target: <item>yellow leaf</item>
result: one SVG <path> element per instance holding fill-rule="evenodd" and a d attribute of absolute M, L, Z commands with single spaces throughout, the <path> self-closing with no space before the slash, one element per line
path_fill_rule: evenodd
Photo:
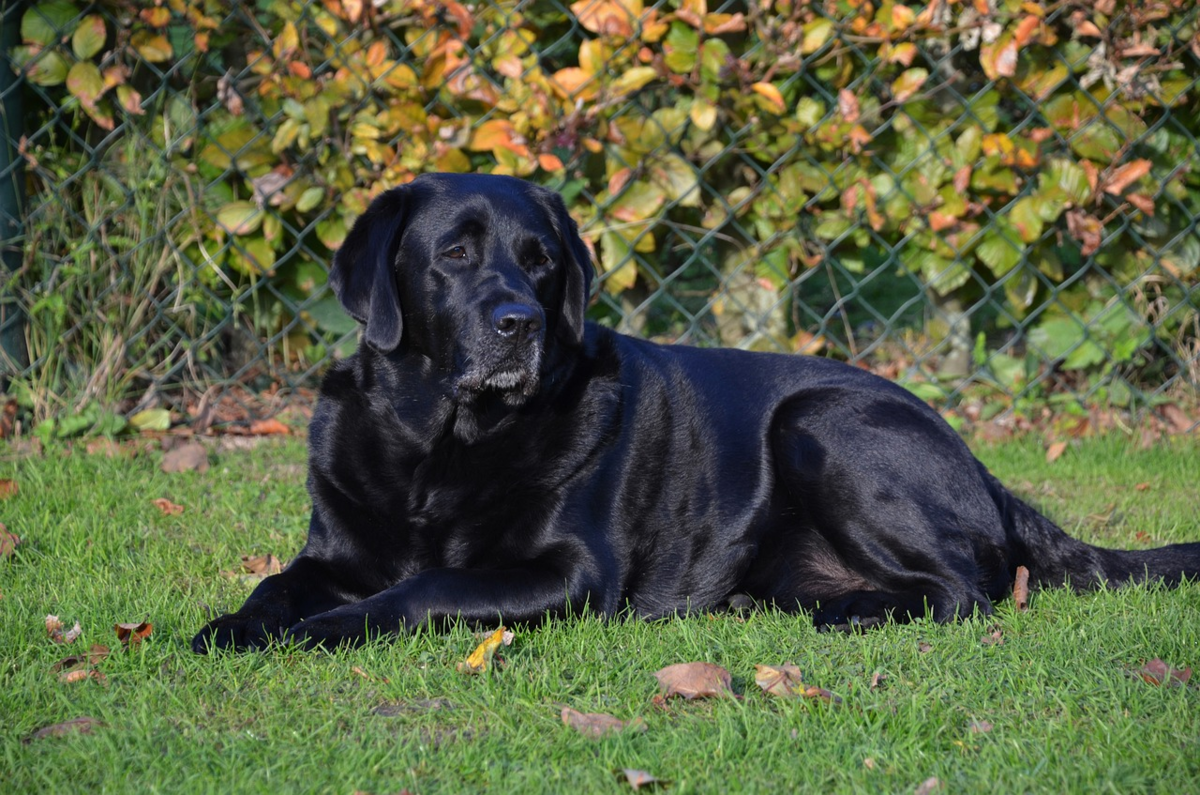
<path fill-rule="evenodd" d="M 829 39 L 834 31 L 834 22 L 824 17 L 818 17 L 803 26 L 803 39 L 801 45 L 801 54 L 811 54 L 820 49 Z"/>
<path fill-rule="evenodd" d="M 896 102 L 903 103 L 915 94 L 924 84 L 928 78 L 929 74 L 927 70 L 922 68 L 912 68 L 904 72 L 892 85 L 893 96 Z"/>
<path fill-rule="evenodd" d="M 765 98 L 772 107 L 775 112 L 782 114 L 786 111 L 786 105 L 783 96 L 777 87 L 770 83 L 766 82 L 759 82 L 752 85 L 751 88 L 754 92 Z"/>
<path fill-rule="evenodd" d="M 627 38 L 633 35 L 635 25 L 642 15 L 643 5 L 641 0 L 579 0 L 569 7 L 584 28 L 593 33 L 621 38 Z"/>
<path fill-rule="evenodd" d="M 916 18 L 915 12 L 907 6 L 898 4 L 892 7 L 891 19 L 893 32 L 897 33 L 902 32 L 912 25 Z"/>
<path fill-rule="evenodd" d="M 689 112 L 689 116 L 691 120 L 696 127 L 705 132 L 710 131 L 715 125 L 717 118 L 717 108 L 711 103 L 699 97 L 694 99 Z"/>
<path fill-rule="evenodd" d="M 642 88 L 657 77 L 657 70 L 649 66 L 628 68 L 612 85 L 613 91 L 618 95 L 630 94 Z"/>
<path fill-rule="evenodd" d="M 515 132 L 511 122 L 505 119 L 491 119 L 480 124 L 472 131 L 467 148 L 473 151 L 492 151 L 500 147 L 507 147 L 512 145 Z"/>
<path fill-rule="evenodd" d="M 569 67 L 556 71 L 550 78 L 550 86 L 559 96 L 572 102 L 577 99 L 590 100 L 597 94 L 597 81 L 592 74 L 578 67 Z"/>
<path fill-rule="evenodd" d="M 272 44 L 272 51 L 277 60 L 282 60 L 288 58 L 299 46 L 299 37 L 297 29 L 293 22 L 288 21 L 279 35 Z"/>
<path fill-rule="evenodd" d="M 555 155 L 545 153 L 538 155 L 538 162 L 540 167 L 546 171 L 557 171 L 563 169 L 564 165 L 560 158 Z"/>
<path fill-rule="evenodd" d="M 1005 34 L 992 44 L 982 45 L 980 49 L 980 63 L 988 79 L 995 80 L 1001 77 L 1013 77 L 1016 73 L 1019 47 L 1015 38 L 1009 34 Z"/>
<path fill-rule="evenodd" d="M 138 31 L 131 36 L 130 43 L 137 52 L 147 61 L 153 63 L 160 63 L 169 60 L 173 55 L 173 49 L 165 36 L 158 34 L 153 34 L 148 31 Z"/>
<path fill-rule="evenodd" d="M 458 670 L 464 673 L 476 674 L 486 672 L 489 668 L 496 652 L 501 645 L 510 645 L 512 641 L 512 633 L 508 632 L 505 627 L 501 626 L 479 645 L 468 657 L 465 661 L 457 666 Z"/>

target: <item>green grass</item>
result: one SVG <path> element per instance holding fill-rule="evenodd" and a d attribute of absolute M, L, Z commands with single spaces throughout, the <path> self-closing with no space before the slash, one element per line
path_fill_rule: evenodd
<path fill-rule="evenodd" d="M 1077 596 L 1059 590 L 1036 593 L 1031 611 L 1017 614 L 1005 602 L 991 621 L 891 626 L 857 637 L 817 634 L 806 618 L 759 612 L 744 620 L 722 615 L 659 622 L 575 620 L 519 632 L 502 671 L 472 678 L 454 670 L 478 641 L 465 627 L 331 654 L 290 651 L 198 658 L 187 645 L 208 610 L 234 610 L 252 586 L 219 573 L 234 568 L 241 553 L 295 554 L 308 522 L 301 445 L 290 442 L 216 454 L 208 474 L 163 475 L 156 454 L 122 461 L 51 451 L 44 458 L 0 461 L 0 477 L 17 480 L 19 493 L 0 504 L 0 520 L 27 542 L 0 566 L 0 786 L 4 792 L 396 792 L 624 792 L 613 770 L 638 767 L 671 782 L 671 793 L 909 792 L 934 775 L 948 792 L 1189 792 L 1200 778 L 1200 690 L 1153 687 L 1128 673 L 1155 656 L 1179 667 L 1200 663 L 1200 585 L 1174 590 L 1138 588 Z M 1003 479 L 1079 536 L 1116 546 L 1200 539 L 1200 447 L 1191 441 L 1140 451 L 1117 438 L 1084 442 L 1050 466 L 1034 441 L 982 448 L 979 454 Z M 697 659 L 728 667 L 741 698 L 653 705 L 658 667 Z M 142 620 L 155 624 L 149 640 L 100 664 L 106 680 L 63 684 L 50 668 L 56 660 L 97 642 L 116 647 L 113 623 Z M 754 664 L 798 663 L 806 680 L 842 695 L 842 705 L 769 699 L 754 686 Z M 560 724 L 560 706 L 645 719 L 649 731 L 591 741 Z M 24 742 L 38 728 L 79 716 L 98 718 L 106 725 L 90 734 Z M 52 644 L 42 625 L 48 612 L 83 626 L 83 636 L 71 647 Z M 185 506 L 185 514 L 165 517 L 150 502 L 161 496 Z M 1003 645 L 982 644 L 994 623 L 1003 630 Z M 389 718 L 373 711 L 383 703 L 405 707 Z M 992 723 L 990 733 L 971 732 L 973 720 Z M 887 674 L 881 688 L 868 687 L 875 671 Z M 443 699 L 451 708 L 429 709 L 431 699 Z"/>

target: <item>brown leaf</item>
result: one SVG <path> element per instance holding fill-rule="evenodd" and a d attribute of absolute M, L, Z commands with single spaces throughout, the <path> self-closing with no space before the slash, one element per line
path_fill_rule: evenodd
<path fill-rule="evenodd" d="M 1151 168 L 1151 161 L 1144 159 L 1138 159 L 1122 166 L 1109 175 L 1105 183 L 1104 191 L 1112 195 L 1119 195 L 1130 185 L 1149 173 Z"/>
<path fill-rule="evenodd" d="M 882 686 L 887 678 L 887 674 L 877 671 L 872 674 L 870 682 L 870 689 L 876 689 Z"/>
<path fill-rule="evenodd" d="M 354 673 L 369 681 L 387 683 L 390 681 L 387 677 L 376 677 L 369 674 L 359 666 L 355 666 L 350 670 Z"/>
<path fill-rule="evenodd" d="M 1029 599 L 1029 580 L 1030 572 L 1025 566 L 1017 566 L 1013 588 L 1013 600 L 1018 611 L 1024 611 L 1028 609 Z"/>
<path fill-rule="evenodd" d="M 973 720 L 968 724 L 968 728 L 971 733 L 988 733 L 994 728 L 991 722 L 984 720 Z"/>
<path fill-rule="evenodd" d="M 73 643 L 81 633 L 81 626 L 77 620 L 73 627 L 64 633 L 63 631 L 64 623 L 55 615 L 47 615 L 45 618 L 45 624 L 48 635 L 53 642 L 60 644 L 66 644 Z"/>
<path fill-rule="evenodd" d="M 282 569 L 282 562 L 271 553 L 259 556 L 241 556 L 241 566 L 244 573 L 263 576 L 264 577 L 280 573 Z"/>
<path fill-rule="evenodd" d="M 0 439 L 5 439 L 11 436 L 15 425 L 18 406 L 15 399 L 11 399 L 6 402 L 3 408 L 0 412 Z"/>
<path fill-rule="evenodd" d="M 1154 201 L 1151 197 L 1141 194 L 1128 194 L 1125 199 L 1145 215 L 1152 218 L 1155 214 L 1155 206 Z"/>
<path fill-rule="evenodd" d="M 0 522 L 0 558 L 6 558 L 12 555 L 16 548 L 23 541 L 16 535 L 9 532 L 4 524 Z"/>
<path fill-rule="evenodd" d="M 26 743 L 37 740 L 55 737 L 61 737 L 73 734 L 90 734 L 97 728 L 104 727 L 105 723 L 90 717 L 81 717 L 44 727 L 36 731 L 25 740 Z"/>
<path fill-rule="evenodd" d="M 1085 257 L 1095 253 L 1100 247 L 1102 240 L 1103 226 L 1100 220 L 1080 210 L 1072 210 L 1067 213 L 1068 232 L 1081 243 L 1081 254 Z"/>
<path fill-rule="evenodd" d="M 86 654 L 76 654 L 63 658 L 52 665 L 51 670 L 55 672 L 71 669 L 83 665 L 95 665 L 107 657 L 109 653 L 108 647 L 95 643 Z"/>
<path fill-rule="evenodd" d="M 1141 492 L 1149 490 L 1151 487 L 1151 482 L 1142 482 L 1135 485 L 1135 490 Z"/>
<path fill-rule="evenodd" d="M 705 662 L 678 663 L 662 668 L 654 674 L 660 685 L 661 694 L 666 698 L 678 695 L 688 700 L 718 696 L 733 696 L 730 673 L 720 666 Z"/>
<path fill-rule="evenodd" d="M 996 627 L 987 635 L 981 637 L 981 643 L 985 645 L 1003 645 L 1004 641 L 1002 629 Z"/>
<path fill-rule="evenodd" d="M 276 418 L 255 421 L 250 424 L 250 433 L 253 435 L 288 435 L 292 432 L 289 427 Z"/>
<path fill-rule="evenodd" d="M 164 454 L 161 466 L 162 471 L 169 473 L 175 473 L 188 471 L 207 472 L 209 465 L 207 451 L 203 445 L 197 442 L 190 442 L 179 446 Z"/>
<path fill-rule="evenodd" d="M 831 703 L 841 703 L 842 699 L 830 692 L 821 688 L 803 683 L 800 669 L 796 665 L 789 664 L 782 666 L 756 665 L 756 682 L 765 693 L 780 697 L 819 698 Z"/>
<path fill-rule="evenodd" d="M 1191 667 L 1181 670 L 1173 668 L 1165 663 L 1160 658 L 1155 658 L 1144 665 L 1138 672 L 1143 679 L 1150 684 L 1158 686 L 1183 686 L 1189 681 L 1191 673 Z"/>
<path fill-rule="evenodd" d="M 10 479 L 0 479 L 0 500 L 6 500 L 15 495 L 19 489 L 17 482 Z"/>
<path fill-rule="evenodd" d="M 838 106 L 840 111 L 846 122 L 853 123 L 859 119 L 860 113 L 859 103 L 857 97 L 848 89 L 840 89 L 838 96 Z"/>
<path fill-rule="evenodd" d="M 176 504 L 165 498 L 157 498 L 151 502 L 166 516 L 181 514 L 184 512 L 184 506 Z"/>
<path fill-rule="evenodd" d="M 1194 424 L 1192 419 L 1181 409 L 1176 405 L 1172 403 L 1161 405 L 1161 412 L 1163 416 L 1168 422 L 1173 433 L 1186 433 L 1192 430 Z"/>
<path fill-rule="evenodd" d="M 59 681 L 66 684 L 74 683 L 91 679 L 95 679 L 104 682 L 106 678 L 103 673 L 91 666 L 84 666 L 65 671 L 59 674 Z"/>
<path fill-rule="evenodd" d="M 918 649 L 919 653 L 924 654 L 932 651 L 932 645 L 927 642 L 921 641 L 918 645 Z"/>
<path fill-rule="evenodd" d="M 972 165 L 964 165 L 957 170 L 953 178 L 953 186 L 956 192 L 965 196 L 970 184 L 973 171 Z"/>
<path fill-rule="evenodd" d="M 152 630 L 152 624 L 148 622 L 142 622 L 138 623 L 118 623 L 114 625 L 114 629 L 120 642 L 125 645 L 132 645 L 140 642 L 151 634 Z"/>
<path fill-rule="evenodd" d="M 626 781 L 635 791 L 644 786 L 654 786 L 666 784 L 667 782 L 655 777 L 646 771 L 626 768 L 622 770 L 620 775 L 623 775 Z"/>
<path fill-rule="evenodd" d="M 930 777 L 921 783 L 915 790 L 914 795 L 929 795 L 943 788 L 939 779 L 935 777 Z"/>
<path fill-rule="evenodd" d="M 1053 443 L 1047 448 L 1046 457 L 1047 463 L 1053 463 L 1060 458 L 1066 449 L 1068 443 L 1064 441 L 1059 441 L 1054 443 Z"/>
<path fill-rule="evenodd" d="M 628 728 L 635 731 L 645 731 L 647 727 L 639 717 L 629 721 L 623 721 L 610 715 L 598 713 L 581 713 L 565 705 L 561 711 L 561 718 L 564 724 L 589 737 L 597 739 L 609 734 L 619 733 Z"/>
<path fill-rule="evenodd" d="M 513 633 L 509 631 L 502 625 L 483 641 L 468 657 L 465 661 L 457 665 L 457 670 L 464 673 L 475 674 L 486 672 L 490 668 L 494 656 L 500 645 L 511 645 L 513 638 Z"/>

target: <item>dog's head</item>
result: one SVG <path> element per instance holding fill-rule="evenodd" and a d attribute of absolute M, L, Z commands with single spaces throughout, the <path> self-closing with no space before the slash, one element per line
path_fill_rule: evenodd
<path fill-rule="evenodd" d="M 377 351 L 425 356 L 449 380 L 458 401 L 468 403 L 494 392 L 509 406 L 518 406 L 538 391 L 548 367 L 581 343 L 592 272 L 590 256 L 558 194 L 512 177 L 432 173 L 379 195 L 353 226 L 334 259 L 329 282 L 347 312 L 365 326 L 364 342 Z"/>

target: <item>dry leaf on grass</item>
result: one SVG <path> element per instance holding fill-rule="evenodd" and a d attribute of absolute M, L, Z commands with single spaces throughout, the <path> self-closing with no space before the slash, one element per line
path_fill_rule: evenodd
<path fill-rule="evenodd" d="M 468 657 L 465 661 L 457 665 L 457 671 L 472 674 L 483 673 L 490 668 L 494 655 L 501 645 L 511 645 L 513 638 L 513 633 L 501 626 L 479 645 Z"/>
<path fill-rule="evenodd" d="M 369 681 L 385 683 L 389 683 L 390 680 L 386 677 L 375 677 L 367 673 L 364 669 L 359 666 L 355 666 L 351 668 L 352 672 Z"/>
<path fill-rule="evenodd" d="M 1173 668 L 1157 657 L 1147 663 L 1137 672 L 1141 678 L 1150 684 L 1158 686 L 1183 686 L 1189 681 L 1191 673 L 1190 667 L 1181 670 Z"/>
<path fill-rule="evenodd" d="M 64 625 L 57 615 L 47 615 L 45 618 L 45 623 L 47 634 L 53 642 L 60 644 L 66 644 L 73 643 L 81 633 L 81 626 L 77 620 L 74 625 L 70 630 L 63 632 Z"/>
<path fill-rule="evenodd" d="M 54 672 L 67 671 L 80 666 L 86 665 L 95 666 L 109 655 L 109 648 L 95 643 L 87 653 L 71 655 L 56 662 L 50 669 Z"/>
<path fill-rule="evenodd" d="M 17 482 L 10 479 L 0 479 L 0 500 L 5 500 L 13 496 L 18 493 L 19 489 Z"/>
<path fill-rule="evenodd" d="M 968 725 L 969 732 L 977 734 L 992 732 L 993 726 L 991 722 L 985 720 L 972 720 Z"/>
<path fill-rule="evenodd" d="M 565 705 L 561 711 L 561 718 L 564 724 L 589 737 L 597 739 L 609 734 L 619 733 L 627 729 L 634 731 L 643 731 L 647 729 L 645 722 L 640 718 L 635 718 L 629 721 L 623 721 L 613 716 L 599 713 L 581 713 Z"/>
<path fill-rule="evenodd" d="M 208 453 L 205 447 L 196 441 L 177 446 L 163 455 L 161 470 L 168 473 L 175 473 L 188 471 L 205 472 L 209 469 Z"/>
<path fill-rule="evenodd" d="M 1017 566 L 1013 588 L 1013 600 L 1018 611 L 1024 611 L 1028 609 L 1029 601 L 1029 582 L 1030 572 L 1025 566 Z"/>
<path fill-rule="evenodd" d="M 870 689 L 876 689 L 882 686 L 887 681 L 887 674 L 878 671 L 873 673 L 870 682 Z"/>
<path fill-rule="evenodd" d="M 642 787 L 647 787 L 663 785 L 669 783 L 664 780 L 659 779 L 647 772 L 642 770 L 625 768 L 618 775 L 623 777 L 633 790 L 638 790 Z"/>
<path fill-rule="evenodd" d="M 663 668 L 654 674 L 660 685 L 661 695 L 666 699 L 677 695 L 689 700 L 699 698 L 722 696 L 734 696 L 731 686 L 731 678 L 729 672 L 720 666 L 705 662 L 678 663 Z"/>
<path fill-rule="evenodd" d="M 176 504 L 165 498 L 157 498 L 152 501 L 155 506 L 166 516 L 182 514 L 184 511 L 184 506 Z"/>
<path fill-rule="evenodd" d="M 261 579 L 279 573 L 283 570 L 283 565 L 279 558 L 269 553 L 265 555 L 253 556 L 244 555 L 240 556 L 240 570 L 236 572 L 228 572 L 227 576 L 242 576 L 244 580 L 254 578 Z"/>
<path fill-rule="evenodd" d="M 1053 463 L 1060 458 L 1067 448 L 1067 442 L 1063 441 L 1052 443 L 1047 449 L 1046 458 L 1047 463 Z"/>
<path fill-rule="evenodd" d="M 943 788 L 939 779 L 935 777 L 930 777 L 921 783 L 915 790 L 914 795 L 929 795 Z"/>
<path fill-rule="evenodd" d="M 252 435 L 287 435 L 291 433 L 291 429 L 279 420 L 274 418 L 254 421 L 250 424 L 249 430 Z"/>
<path fill-rule="evenodd" d="M 148 622 L 141 622 L 139 623 L 118 623 L 114 625 L 114 629 L 120 642 L 126 646 L 135 644 L 142 641 L 152 633 L 152 624 Z"/>
<path fill-rule="evenodd" d="M 803 683 L 800 669 L 796 665 L 788 664 L 780 666 L 756 665 L 755 683 L 767 694 L 787 698 L 816 698 L 833 703 L 841 703 L 843 699 L 824 689 Z"/>
<path fill-rule="evenodd" d="M 102 721 L 89 717 L 80 717 L 41 728 L 25 739 L 26 743 L 37 740 L 67 736 L 73 734 L 91 734 L 95 729 L 106 726 Z"/>
<path fill-rule="evenodd" d="M 984 645 L 1003 645 L 1004 643 L 1003 630 L 999 627 L 994 626 L 989 628 L 991 630 L 988 634 L 981 637 L 981 643 Z"/>
<path fill-rule="evenodd" d="M 930 652 L 933 648 L 933 646 L 927 642 L 921 641 L 918 645 L 918 649 L 919 653 L 924 654 Z"/>
<path fill-rule="evenodd" d="M 6 558 L 12 555 L 16 548 L 23 541 L 16 535 L 9 532 L 4 524 L 0 522 L 0 558 Z"/>

